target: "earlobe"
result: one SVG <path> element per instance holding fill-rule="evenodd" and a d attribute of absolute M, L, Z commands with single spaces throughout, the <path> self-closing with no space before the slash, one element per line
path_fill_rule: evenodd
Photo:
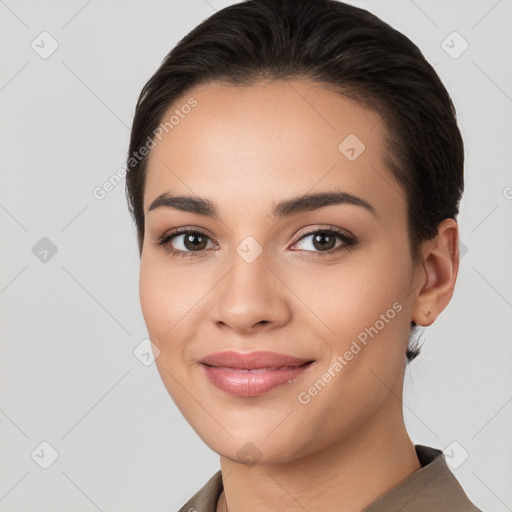
<path fill-rule="evenodd" d="M 431 325 L 448 304 L 453 294 L 459 266 L 459 246 L 458 225 L 456 220 L 450 218 L 442 221 L 438 227 L 438 233 L 435 238 L 424 243 L 423 252 L 424 259 L 422 267 L 424 271 L 424 282 L 417 294 L 412 319 L 416 324 L 423 326 Z"/>

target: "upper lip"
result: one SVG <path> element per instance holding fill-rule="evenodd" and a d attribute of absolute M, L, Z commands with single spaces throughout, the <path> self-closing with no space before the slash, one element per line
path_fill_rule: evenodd
<path fill-rule="evenodd" d="M 246 352 L 246 353 L 231 351 L 222 351 L 209 354 L 199 362 L 212 366 L 217 366 L 241 369 L 253 369 L 275 367 L 298 366 L 313 360 L 299 358 L 275 352 L 263 351 Z"/>

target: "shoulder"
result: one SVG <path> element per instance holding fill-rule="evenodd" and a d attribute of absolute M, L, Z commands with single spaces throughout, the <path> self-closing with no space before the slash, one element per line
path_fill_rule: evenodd
<path fill-rule="evenodd" d="M 449 468 L 442 450 L 422 445 L 415 445 L 416 452 L 422 467 L 402 482 L 385 493 L 362 512 L 379 512 L 399 510 L 403 512 L 484 512 L 473 504 L 458 481 Z M 178 512 L 216 512 L 217 505 L 223 486 L 221 470 L 218 470 L 194 495 Z"/>
<path fill-rule="evenodd" d="M 362 512 L 380 512 L 390 510 L 401 510 L 401 512 L 482 512 L 471 501 L 458 481 L 449 468 L 442 450 L 422 445 L 415 445 L 416 452 L 422 467 L 408 478 L 384 494 Z"/>
<path fill-rule="evenodd" d="M 221 470 L 218 470 L 205 484 L 202 488 L 198 490 L 182 508 L 180 508 L 178 512 L 215 512 L 217 507 L 218 500 L 223 489 L 222 477 Z"/>

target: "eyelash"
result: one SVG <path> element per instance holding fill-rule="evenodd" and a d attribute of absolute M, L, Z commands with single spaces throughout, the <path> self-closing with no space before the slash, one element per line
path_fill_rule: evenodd
<path fill-rule="evenodd" d="M 302 233 L 293 245 L 297 243 L 308 236 L 320 233 L 332 235 L 336 235 L 342 240 L 343 244 L 327 251 L 309 251 L 305 250 L 305 252 L 312 253 L 317 257 L 328 256 L 346 250 L 353 248 L 358 242 L 356 238 L 348 234 L 344 231 L 331 225 L 329 228 L 324 228 Z M 195 251 L 183 251 L 171 248 L 169 243 L 173 238 L 183 234 L 198 234 L 209 238 L 207 234 L 200 230 L 195 228 L 184 228 L 174 231 L 168 232 L 163 235 L 155 242 L 158 247 L 164 247 L 167 253 L 174 257 L 187 258 L 191 258 L 204 256 L 205 250 Z"/>

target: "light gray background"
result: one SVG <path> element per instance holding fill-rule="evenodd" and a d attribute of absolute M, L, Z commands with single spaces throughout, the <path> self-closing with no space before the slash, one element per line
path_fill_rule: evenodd
<path fill-rule="evenodd" d="M 0 274 L 0 510 L 12 512 L 177 511 L 219 468 L 218 456 L 201 441 L 171 401 L 154 365 L 146 366 L 132 353 L 147 335 L 138 300 L 138 257 L 135 231 L 128 214 L 122 182 L 101 201 L 91 194 L 122 167 L 128 146 L 129 132 L 138 92 L 174 44 L 209 14 L 231 3 L 210 0 L 164 1 L 32 1 L 0 0 L 0 215 L 1 229 Z M 453 471 L 472 500 L 485 511 L 512 511 L 512 384 L 511 380 L 512 342 L 512 176 L 511 169 L 512 69 L 511 1 L 369 0 L 349 2 L 370 10 L 410 37 L 436 68 L 454 101 L 466 146 L 466 189 L 459 219 L 464 250 L 455 294 L 448 308 L 429 330 L 422 354 L 407 371 L 404 410 L 412 441 L 446 449 L 457 462 L 467 450 L 469 458 Z M 441 43 L 456 30 L 470 45 L 456 60 L 446 53 Z M 40 41 L 43 30 L 58 42 L 58 49 L 45 60 L 31 48 L 32 41 L 48 50 L 51 40 Z M 45 236 L 58 250 L 43 263 L 32 249 Z M 46 470 L 39 466 L 52 455 L 44 440 L 58 452 L 58 459 Z M 462 41 L 448 42 L 457 51 Z"/>

